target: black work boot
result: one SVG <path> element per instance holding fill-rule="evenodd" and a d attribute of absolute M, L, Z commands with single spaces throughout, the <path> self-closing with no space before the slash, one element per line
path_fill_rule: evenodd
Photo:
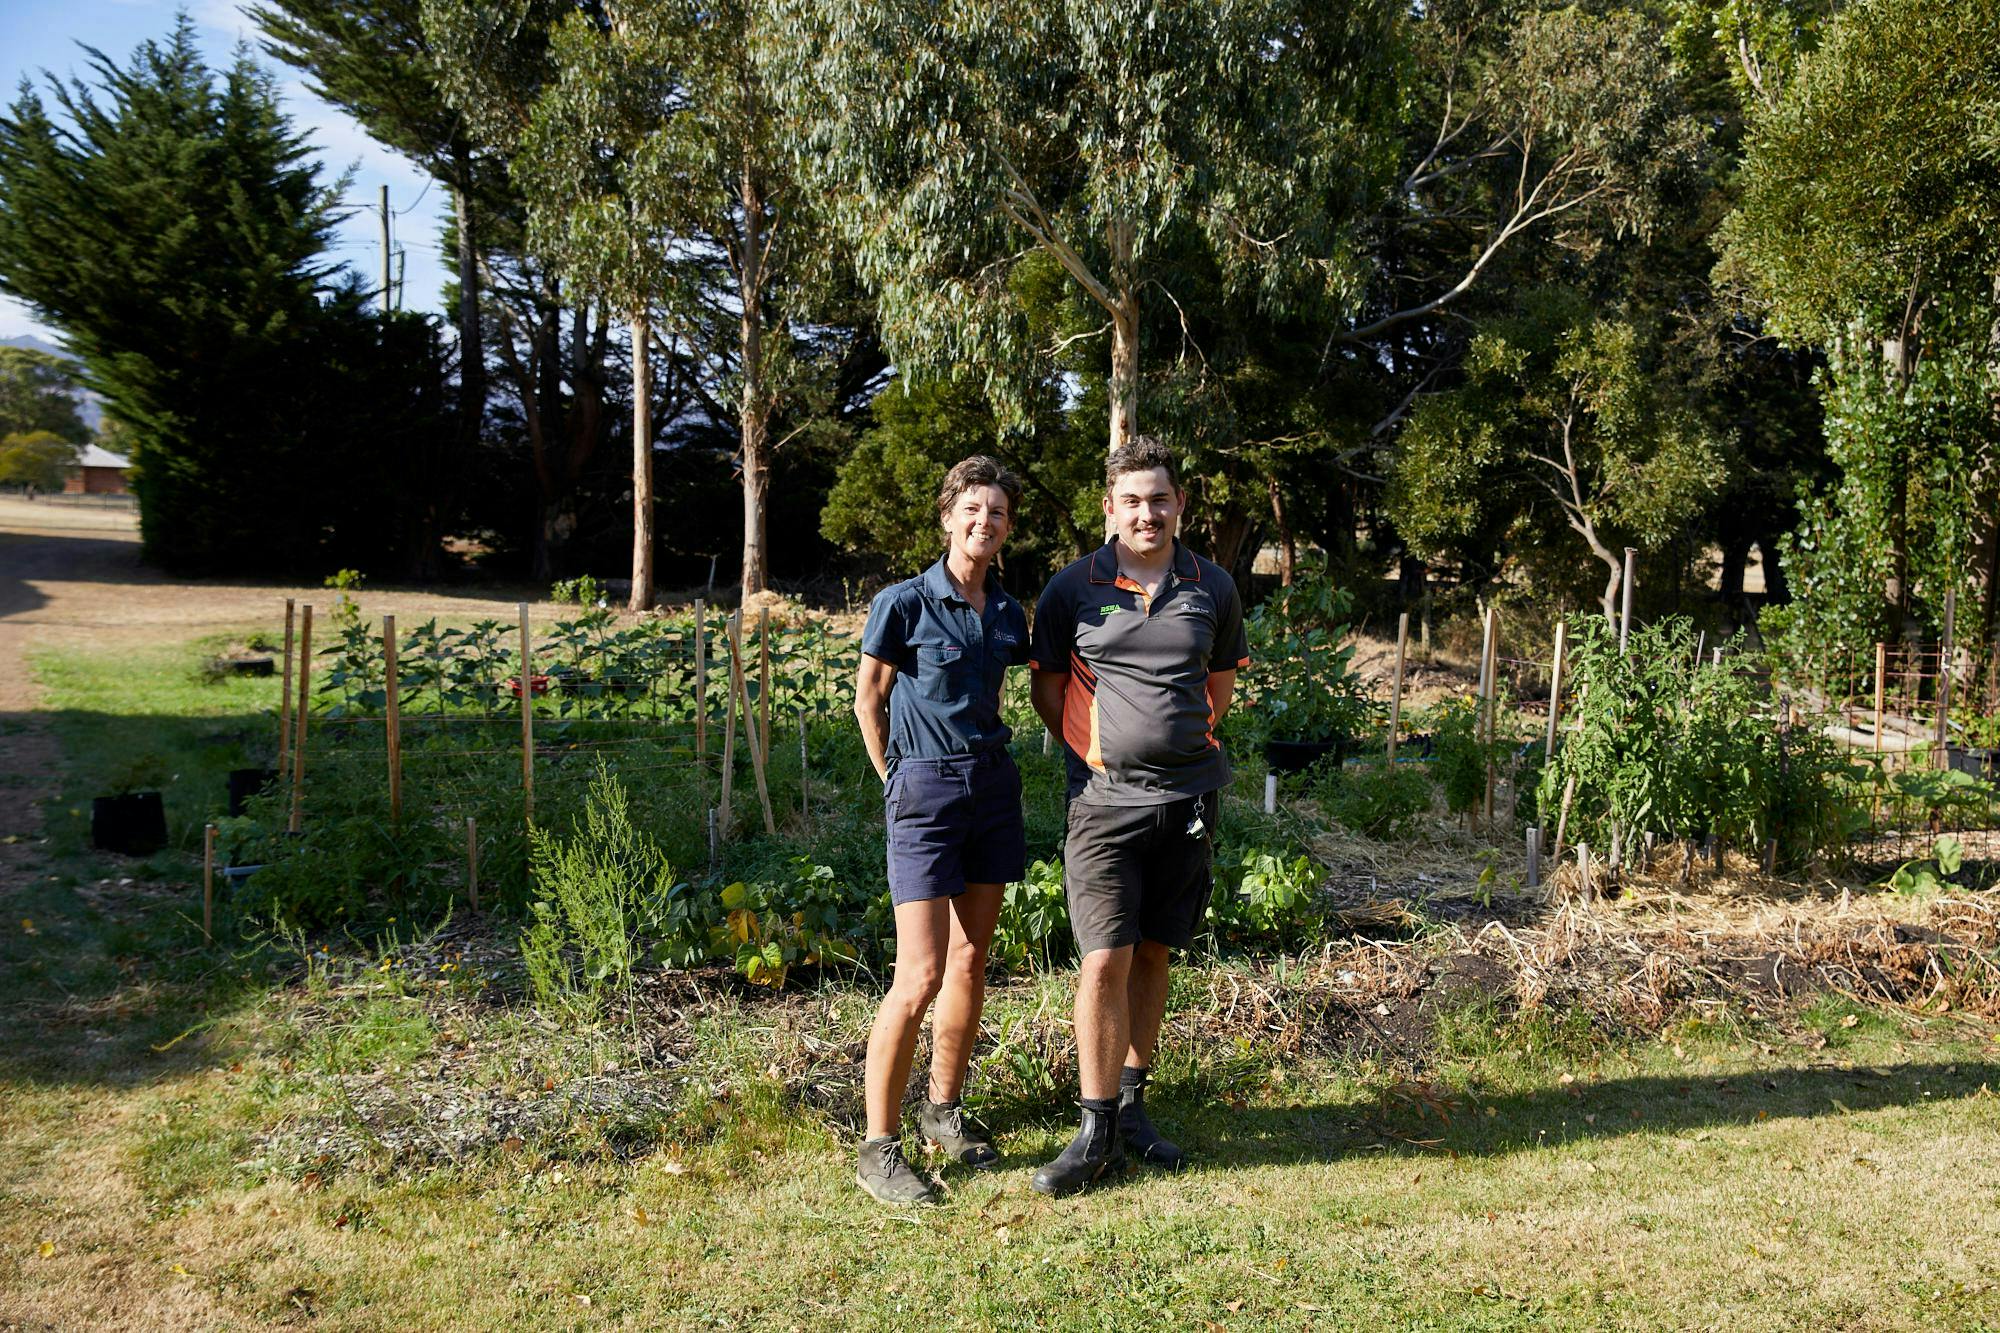
<path fill-rule="evenodd" d="M 1112 1099 L 1082 1099 L 1080 1103 L 1082 1114 L 1080 1129 L 1075 1137 L 1056 1159 L 1036 1172 L 1031 1181 L 1032 1188 L 1040 1193 L 1060 1197 L 1080 1191 L 1107 1176 L 1125 1170 L 1126 1160 L 1117 1127 L 1116 1102 Z"/>
<path fill-rule="evenodd" d="M 989 1132 L 974 1118 L 966 1113 L 960 1100 L 937 1102 L 926 1099 L 919 1114 L 920 1131 L 925 1138 L 958 1163 L 979 1170 L 987 1170 L 998 1166 L 1000 1156 L 991 1144 Z"/>
<path fill-rule="evenodd" d="M 1149 1070 L 1129 1067 L 1122 1068 L 1118 1104 L 1118 1125 L 1125 1144 L 1142 1163 L 1168 1170 L 1177 1170 L 1185 1166 L 1185 1155 L 1178 1145 L 1162 1136 L 1147 1116 L 1144 1103 L 1144 1089 Z"/>
<path fill-rule="evenodd" d="M 892 1136 L 864 1139 L 859 1152 L 856 1179 L 863 1189 L 879 1202 L 894 1205 L 928 1204 L 937 1202 L 937 1196 L 929 1181 L 908 1164 L 903 1155 L 900 1138 Z"/>

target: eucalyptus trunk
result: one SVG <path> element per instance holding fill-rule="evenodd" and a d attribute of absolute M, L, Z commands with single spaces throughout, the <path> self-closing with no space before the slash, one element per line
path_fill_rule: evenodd
<path fill-rule="evenodd" d="M 763 310 L 762 306 L 764 227 L 762 189 L 747 155 L 739 178 L 744 220 L 740 261 L 740 434 L 744 527 L 741 569 L 741 593 L 744 599 L 769 587 L 769 568 L 767 512 L 770 476 L 769 405 L 762 354 Z"/>
<path fill-rule="evenodd" d="M 633 516 L 634 538 L 629 609 L 635 612 L 651 609 L 654 599 L 654 523 L 649 314 L 642 304 L 631 316 L 633 419 Z"/>

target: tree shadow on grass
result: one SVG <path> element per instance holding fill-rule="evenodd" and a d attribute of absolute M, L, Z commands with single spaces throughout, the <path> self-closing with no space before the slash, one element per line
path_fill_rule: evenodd
<path fill-rule="evenodd" d="M 2000 1084 L 2000 1065 L 1986 1061 L 1930 1062 L 1883 1066 L 1804 1066 L 1752 1069 L 1726 1075 L 1647 1075 L 1581 1082 L 1480 1098 L 1458 1095 L 1449 1102 L 1431 1102 L 1411 1088 L 1373 1099 L 1286 1106 L 1161 1105 L 1162 1125 L 1172 1117 L 1196 1159 L 1219 1168 L 1332 1161 L 1382 1149 L 1422 1156 L 1438 1154 L 1491 1157 L 1585 1140 L 1668 1134 L 1818 1118 L 1969 1098 Z"/>

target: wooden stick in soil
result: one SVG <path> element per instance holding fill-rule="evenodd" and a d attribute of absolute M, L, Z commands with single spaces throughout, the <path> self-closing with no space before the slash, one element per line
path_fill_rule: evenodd
<path fill-rule="evenodd" d="M 738 691 L 737 680 L 740 667 L 739 633 L 740 629 L 740 612 L 731 615 L 727 623 L 727 638 L 724 644 L 728 654 L 728 669 L 729 684 L 725 712 L 725 733 L 722 756 L 722 770 L 719 806 L 719 822 L 722 835 L 726 836 L 731 826 L 733 775 Z"/>
<path fill-rule="evenodd" d="M 476 820 L 473 816 L 467 816 L 465 822 L 468 903 L 471 911 L 479 911 L 478 859 L 478 842 Z"/>
<path fill-rule="evenodd" d="M 802 823 L 809 819 L 809 776 L 806 717 L 803 708 L 797 715 L 797 726 L 799 747 L 801 814 Z"/>
<path fill-rule="evenodd" d="M 399 692 L 396 624 L 394 615 L 384 615 L 383 620 L 383 638 L 385 677 L 385 720 L 388 766 L 389 802 L 392 826 L 400 825 L 402 763 L 401 752 Z"/>
<path fill-rule="evenodd" d="M 212 944 L 214 854 L 217 829 L 215 824 L 207 823 L 204 830 L 203 888 L 203 931 L 205 944 Z"/>
<path fill-rule="evenodd" d="M 517 603 L 521 662 L 519 684 L 521 708 L 522 764 L 522 786 L 524 801 L 524 823 L 529 829 L 533 827 L 534 771 L 533 730 L 533 701 L 530 627 L 528 603 Z"/>
<path fill-rule="evenodd" d="M 292 833 L 300 832 L 302 816 L 302 791 L 310 694 L 309 689 L 311 658 L 312 604 L 307 604 L 302 608 L 299 656 L 299 680 L 295 711 L 296 727 L 292 752 L 292 798 L 288 829 Z"/>
<path fill-rule="evenodd" d="M 1410 614 L 1403 612 L 1399 618 L 1399 622 L 1392 692 L 1392 703 L 1388 727 L 1387 748 L 1387 761 L 1392 765 L 1395 761 L 1405 676 Z"/>
<path fill-rule="evenodd" d="M 758 634 L 760 659 L 758 698 L 758 747 L 761 764 L 768 766 L 770 750 L 770 691 L 771 683 L 769 637 L 769 611 L 768 607 L 760 609 Z"/>
<path fill-rule="evenodd" d="M 1625 548 L 1622 576 L 1621 609 L 1619 624 L 1619 651 L 1621 656 L 1627 652 L 1631 622 L 1634 583 L 1635 579 L 1634 571 L 1636 548 Z"/>
<path fill-rule="evenodd" d="M 276 768 L 281 777 L 287 769 L 290 746 L 294 640 L 295 636 L 295 599 L 287 598 L 285 602 L 285 628 L 279 737 Z"/>
<path fill-rule="evenodd" d="M 1496 779 L 1495 765 L 1492 751 L 1495 733 L 1495 711 L 1497 695 L 1497 607 L 1488 606 L 1485 634 L 1485 661 L 1483 672 L 1486 684 L 1482 741 L 1487 751 L 1485 785 L 1482 816 L 1489 826 L 1493 822 Z"/>
<path fill-rule="evenodd" d="M 1559 861 L 1565 844 L 1567 820 L 1569 815 L 1576 787 L 1576 776 L 1572 773 L 1566 781 L 1560 807 L 1555 841 L 1551 859 Z"/>
<path fill-rule="evenodd" d="M 697 756 L 706 757 L 707 730 L 706 687 L 707 667 L 705 625 L 705 601 L 697 598 L 694 603 L 694 676 L 696 747 Z"/>
<path fill-rule="evenodd" d="M 752 713 L 747 673 L 739 669 L 737 679 L 743 695 L 743 714 L 750 758 L 767 836 L 775 836 L 776 828 L 768 791 L 766 772 L 766 755 L 755 734 L 755 720 Z"/>
<path fill-rule="evenodd" d="M 1591 863 L 1590 850 L 1587 844 L 1579 843 L 1577 849 L 1577 863 L 1581 888 L 1581 895 L 1586 901 L 1595 897 L 1591 877 Z"/>
<path fill-rule="evenodd" d="M 1937 715 L 1934 746 L 1935 766 L 1941 769 L 1950 769 L 1948 721 L 1955 664 L 1955 647 L 1954 643 L 1956 588 L 1948 587 L 1945 593 L 1943 632 L 1940 648 L 1935 698 Z"/>
<path fill-rule="evenodd" d="M 1557 623 L 1552 660 L 1548 720 L 1543 761 L 1545 765 L 1554 762 L 1558 732 L 1563 674 L 1565 659 L 1567 622 L 1565 618 Z"/>

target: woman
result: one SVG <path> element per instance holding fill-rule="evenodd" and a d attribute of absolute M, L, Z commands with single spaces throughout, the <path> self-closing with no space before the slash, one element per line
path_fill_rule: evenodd
<path fill-rule="evenodd" d="M 900 1204 L 936 1202 L 930 1182 L 907 1163 L 901 1150 L 901 1106 L 924 1013 L 936 1001 L 929 1089 L 919 1117 L 922 1134 L 964 1165 L 987 1170 L 999 1160 L 984 1131 L 963 1112 L 960 1095 L 983 1004 L 985 961 L 1005 885 L 1025 874 L 1025 846 L 1019 775 L 1006 748 L 1012 735 L 1000 717 L 1001 687 L 1007 667 L 1026 663 L 1027 621 L 1020 603 L 1003 589 L 993 566 L 1011 527 L 1021 483 L 994 459 L 975 455 L 950 469 L 937 500 L 948 551 L 928 572 L 885 589 L 872 604 L 863 640 L 855 709 L 869 758 L 884 782 L 888 879 L 895 911 L 897 950 L 893 983 L 870 1032 L 865 1079 L 867 1134 L 859 1153 L 857 1180 L 879 1202 Z"/>

